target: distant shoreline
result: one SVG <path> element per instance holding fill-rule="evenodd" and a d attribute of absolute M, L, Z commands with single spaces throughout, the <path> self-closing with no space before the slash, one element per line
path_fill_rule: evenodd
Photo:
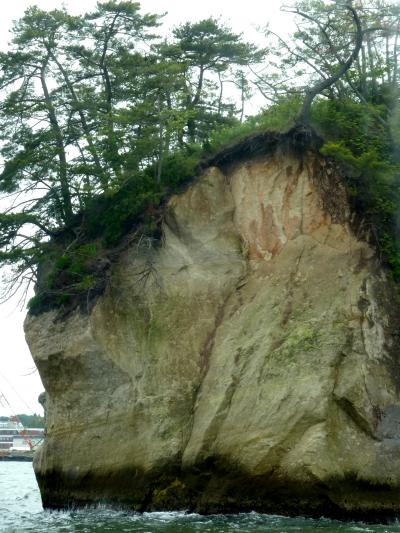
<path fill-rule="evenodd" d="M 27 453 L 23 454 L 19 453 L 9 453 L 7 454 L 0 454 L 0 462 L 2 461 L 6 461 L 11 462 L 9 461 L 32 462 L 33 460 L 33 453 Z"/>

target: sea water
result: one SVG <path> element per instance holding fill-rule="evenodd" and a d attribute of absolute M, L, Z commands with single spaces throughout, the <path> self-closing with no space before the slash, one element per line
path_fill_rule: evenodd
<path fill-rule="evenodd" d="M 151 513 L 137 514 L 116 511 L 105 508 L 95 508 L 67 511 L 44 511 L 41 504 L 40 495 L 33 472 L 31 463 L 15 462 L 0 462 L 0 531 L 9 533 L 94 532 L 111 532 L 120 533 L 127 532 L 150 533 L 156 532 L 171 533 L 187 533 L 191 532 L 208 533 L 220 533 L 275 532 L 284 533 L 320 530 L 324 533 L 343 533 L 358 532 L 383 533 L 400 532 L 400 522 L 389 525 L 371 525 L 360 523 L 342 523 L 322 518 L 317 520 L 301 518 L 290 518 L 252 513 L 229 515 L 204 516 L 180 512 Z"/>

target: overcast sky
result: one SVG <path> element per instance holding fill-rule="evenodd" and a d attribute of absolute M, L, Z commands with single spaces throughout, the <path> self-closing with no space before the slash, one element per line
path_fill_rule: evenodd
<path fill-rule="evenodd" d="M 159 13 L 167 12 L 164 22 L 165 26 L 172 27 L 188 20 L 197 21 L 211 16 L 219 17 L 236 32 L 243 32 L 247 39 L 256 42 L 258 38 L 255 28 L 270 23 L 272 29 L 283 34 L 290 23 L 288 16 L 279 11 L 281 0 L 248 0 L 240 2 L 229 0 L 202 0 L 198 1 L 178 0 L 141 0 L 142 12 Z M 37 398 L 43 387 L 24 339 L 22 323 L 26 312 L 17 308 L 17 300 L 0 306 L 0 415 L 10 415 L 10 407 L 1 403 L 1 392 L 5 395 L 14 412 L 41 412 L 41 407 L 37 402 Z M 63 3 L 53 0 L 12 0 L 2 2 L 0 14 L 0 49 L 4 51 L 10 39 L 9 31 L 13 21 L 21 17 L 28 6 L 36 4 L 43 9 L 58 9 Z M 77 14 L 90 10 L 97 2 L 93 0 L 65 0 L 64 5 L 71 14 Z"/>

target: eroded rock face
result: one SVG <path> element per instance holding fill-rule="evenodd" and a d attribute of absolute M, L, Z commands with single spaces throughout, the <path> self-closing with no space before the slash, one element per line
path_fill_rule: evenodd
<path fill-rule="evenodd" d="M 63 320 L 55 320 L 55 311 L 26 319 L 26 336 L 47 392 L 47 437 L 34 463 L 45 507 L 106 502 L 138 510 L 189 509 L 204 512 L 255 510 L 288 513 L 377 516 L 400 511 L 400 423 L 398 313 L 395 292 L 369 246 L 352 232 L 345 193 L 334 168 L 311 152 L 301 157 L 283 149 L 273 155 L 234 164 L 227 170 L 211 168 L 184 193 L 171 199 L 163 227 L 163 245 L 155 248 L 145 238 L 130 247 L 113 268 L 109 287 L 87 316 L 77 311 Z"/>

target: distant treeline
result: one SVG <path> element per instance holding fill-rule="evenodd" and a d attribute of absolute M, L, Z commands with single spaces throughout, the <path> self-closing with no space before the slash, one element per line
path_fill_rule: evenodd
<path fill-rule="evenodd" d="M 17 417 L 12 417 L 0 416 L 0 422 L 5 422 L 17 419 L 17 420 L 21 422 L 24 427 L 31 428 L 44 428 L 44 417 L 36 413 L 31 415 L 23 414 L 19 414 L 15 416 Z"/>

